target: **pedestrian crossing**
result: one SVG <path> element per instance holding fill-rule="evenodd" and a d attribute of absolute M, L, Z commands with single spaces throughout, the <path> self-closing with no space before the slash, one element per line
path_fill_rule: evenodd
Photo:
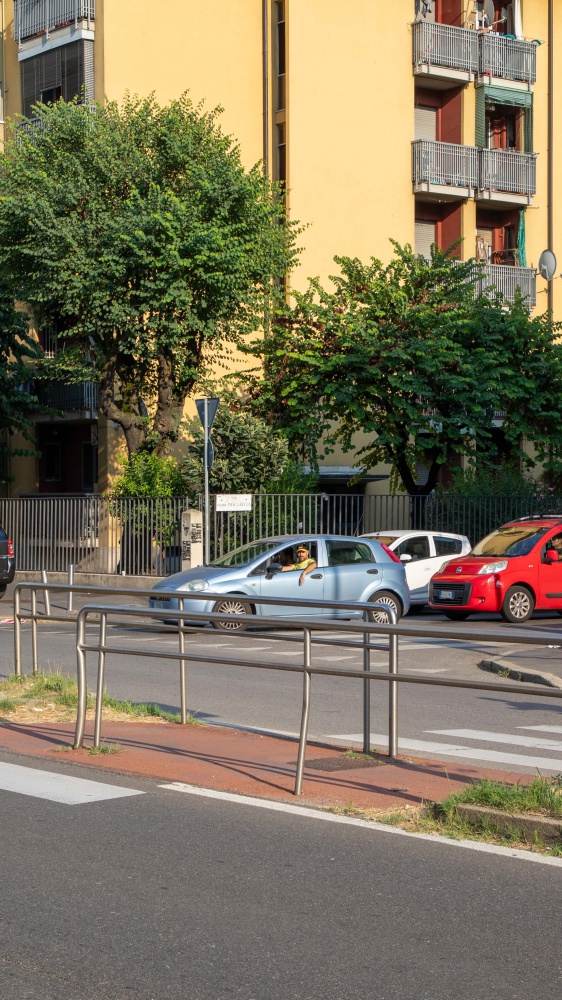
<path fill-rule="evenodd" d="M 496 766 L 501 765 L 510 768 L 523 768 L 562 774 L 562 741 L 543 737 L 526 735 L 519 730 L 545 733 L 562 734 L 562 726 L 545 726 L 517 727 L 512 733 L 500 733 L 467 729 L 427 730 L 423 735 L 454 737 L 454 742 L 398 736 L 398 752 L 413 752 L 422 756 L 427 755 L 437 759 L 452 757 Z M 344 743 L 363 744 L 363 734 L 356 733 L 326 735 L 326 739 Z M 370 733 L 371 746 L 385 748 L 388 744 L 388 735 L 379 733 Z M 535 755 L 530 751 L 547 751 L 549 756 Z M 501 744 L 502 750 L 493 749 L 485 744 Z M 503 747 L 521 749 L 529 752 L 517 753 Z"/>
<path fill-rule="evenodd" d="M 141 791 L 101 782 L 9 763 L 0 762 L 0 790 L 52 801 L 67 805 L 79 805 L 145 794 Z"/>

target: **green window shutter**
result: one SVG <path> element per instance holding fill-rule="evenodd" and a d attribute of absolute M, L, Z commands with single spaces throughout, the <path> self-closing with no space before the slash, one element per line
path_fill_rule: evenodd
<path fill-rule="evenodd" d="M 524 147 L 526 153 L 533 153 L 533 107 L 531 105 L 525 108 L 524 117 Z"/>
<path fill-rule="evenodd" d="M 519 261 L 519 266 L 523 267 L 527 267 L 526 250 L 526 239 L 525 216 L 525 211 L 521 209 L 519 216 L 519 223 L 517 241 Z"/>
<path fill-rule="evenodd" d="M 486 102 L 522 107 L 532 107 L 533 95 L 527 91 L 521 91 L 505 87 L 484 85 Z"/>
<path fill-rule="evenodd" d="M 477 86 L 475 89 L 476 103 L 475 142 L 476 147 L 484 148 L 486 145 L 486 134 L 485 111 L 486 90 L 485 86 Z"/>

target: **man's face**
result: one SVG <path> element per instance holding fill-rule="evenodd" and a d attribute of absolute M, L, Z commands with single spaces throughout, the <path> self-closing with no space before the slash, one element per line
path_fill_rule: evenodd
<path fill-rule="evenodd" d="M 307 558 L 309 553 L 307 549 L 305 548 L 298 548 L 297 551 L 297 561 L 301 561 Z"/>

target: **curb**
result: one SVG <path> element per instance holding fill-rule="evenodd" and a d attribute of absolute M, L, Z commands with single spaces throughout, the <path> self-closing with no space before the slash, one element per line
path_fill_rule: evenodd
<path fill-rule="evenodd" d="M 477 665 L 479 669 L 497 674 L 509 679 L 529 683 L 540 684 L 562 690 L 562 679 L 550 672 L 534 670 L 530 668 L 521 669 L 517 665 L 506 659 L 490 660 L 486 659 L 481 661 Z"/>
<path fill-rule="evenodd" d="M 508 813 L 494 808 L 463 803 L 459 803 L 456 807 L 457 814 L 470 821 L 480 823 L 486 820 L 502 833 L 513 833 L 522 834 L 524 840 L 533 844 L 538 836 L 547 841 L 559 841 L 562 836 L 562 818 L 555 818 L 534 814 L 526 814 Z"/>

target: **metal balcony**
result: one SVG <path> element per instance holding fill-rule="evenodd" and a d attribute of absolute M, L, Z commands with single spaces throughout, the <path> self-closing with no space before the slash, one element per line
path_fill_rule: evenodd
<path fill-rule="evenodd" d="M 478 189 L 476 197 L 481 200 L 487 200 L 500 203 L 524 205 L 529 204 L 536 193 L 536 154 L 497 149 L 479 149 L 478 154 Z"/>
<path fill-rule="evenodd" d="M 442 201 L 467 198 L 476 190 L 478 182 L 478 151 L 475 147 L 424 140 L 417 140 L 412 143 L 412 176 L 414 192 L 428 195 L 428 200 L 433 196 Z"/>
<path fill-rule="evenodd" d="M 473 31 L 448 25 L 420 20 L 413 23 L 412 28 L 414 73 L 431 77 L 464 82 L 470 81 L 478 71 L 478 34 Z"/>
<path fill-rule="evenodd" d="M 95 0 L 14 0 L 14 37 L 19 44 L 24 40 L 44 33 L 48 35 L 51 30 L 74 23 L 76 27 L 79 21 L 87 21 L 89 27 L 91 20 L 95 20 Z"/>
<path fill-rule="evenodd" d="M 494 287 L 508 302 L 514 302 L 516 289 L 519 288 L 528 308 L 533 308 L 536 304 L 536 269 L 504 265 L 495 265 L 491 264 L 482 266 L 481 276 L 476 286 L 476 292 L 482 292 L 486 289 Z"/>
<path fill-rule="evenodd" d="M 59 380 L 45 381 L 37 380 L 35 384 L 35 391 L 40 403 L 47 407 L 68 412 L 91 411 L 97 411 L 99 404 L 99 388 L 97 383 L 85 382 L 73 384 L 67 384 Z"/>
<path fill-rule="evenodd" d="M 480 74 L 509 80 L 525 82 L 530 85 L 536 81 L 536 43 L 512 38 L 493 32 L 486 32 L 478 36 L 479 44 L 479 64 L 478 69 Z"/>

